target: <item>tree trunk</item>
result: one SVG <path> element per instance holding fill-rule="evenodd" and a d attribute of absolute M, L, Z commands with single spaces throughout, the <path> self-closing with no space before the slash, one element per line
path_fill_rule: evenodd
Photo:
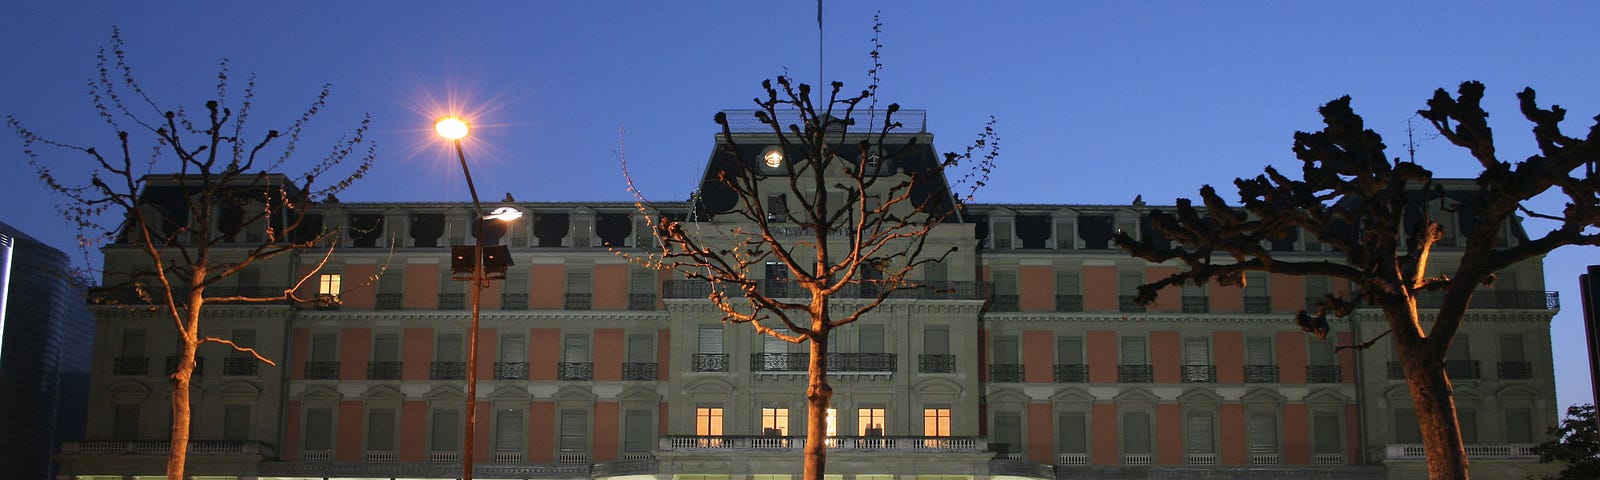
<path fill-rule="evenodd" d="M 1430 354 L 1430 349 L 1408 346 L 1398 341 L 1396 347 L 1412 398 L 1430 477 L 1434 480 L 1468 480 L 1468 463 L 1458 425 L 1451 385 L 1447 377 L 1442 353 Z"/>
<path fill-rule="evenodd" d="M 196 366 L 195 356 L 198 345 L 198 334 L 197 330 L 201 303 L 201 292 L 192 292 L 189 298 L 190 307 L 185 314 L 186 331 L 180 332 L 181 341 L 178 360 L 175 371 L 172 375 L 173 385 L 171 396 L 171 411 L 172 415 L 170 451 L 166 470 L 167 480 L 183 480 L 190 434 L 191 414 L 190 389 L 193 372 Z"/>
<path fill-rule="evenodd" d="M 807 434 L 804 452 L 803 475 L 804 480 L 822 480 L 825 467 L 827 433 L 826 428 L 827 413 L 833 393 L 827 381 L 827 343 L 826 332 L 818 338 L 813 338 L 810 342 L 810 357 L 808 369 L 808 386 L 806 394 L 808 400 L 807 419 Z"/>

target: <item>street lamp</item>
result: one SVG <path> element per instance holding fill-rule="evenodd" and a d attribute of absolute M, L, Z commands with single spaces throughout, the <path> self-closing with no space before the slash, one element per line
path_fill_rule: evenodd
<path fill-rule="evenodd" d="M 463 480 L 471 480 L 473 471 L 473 456 L 475 432 L 477 369 L 478 361 L 477 352 L 479 329 L 481 293 L 486 286 L 483 255 L 483 224 L 485 220 L 496 220 L 509 221 L 521 216 L 517 209 L 498 208 L 493 216 L 485 216 L 467 164 L 461 142 L 469 133 L 470 127 L 466 121 L 457 116 L 446 116 L 437 120 L 435 126 L 436 133 L 452 142 L 462 169 L 474 206 L 474 232 L 475 238 L 471 262 L 471 285 L 470 302 L 471 320 L 469 331 L 466 377 L 467 384 L 463 447 Z"/>

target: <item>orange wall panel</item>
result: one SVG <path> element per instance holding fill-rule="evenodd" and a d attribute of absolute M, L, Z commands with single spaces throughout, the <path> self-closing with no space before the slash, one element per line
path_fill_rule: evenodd
<path fill-rule="evenodd" d="M 1346 406 L 1346 411 L 1344 417 L 1346 421 L 1346 430 L 1344 435 L 1347 443 L 1345 452 L 1345 463 L 1354 465 L 1363 458 L 1361 449 L 1360 438 L 1361 431 L 1360 420 L 1360 411 L 1356 405 L 1351 404 Z"/>
<path fill-rule="evenodd" d="M 1239 404 L 1225 404 L 1219 405 L 1220 446 L 1221 456 L 1219 464 L 1228 465 L 1243 465 L 1247 464 L 1246 450 L 1247 446 L 1246 427 L 1243 406 Z"/>
<path fill-rule="evenodd" d="M 990 367 L 989 348 L 989 340 L 986 329 L 978 329 L 979 339 L 978 351 L 979 359 L 979 378 L 980 382 L 984 382 L 988 381 Z"/>
<path fill-rule="evenodd" d="M 366 364 L 371 359 L 372 337 L 372 328 L 345 328 L 340 334 L 339 357 L 339 378 L 345 380 L 366 380 Z"/>
<path fill-rule="evenodd" d="M 1156 463 L 1163 465 L 1182 465 L 1186 463 L 1186 458 L 1183 452 L 1183 443 L 1184 435 L 1180 432 L 1185 425 L 1182 419 L 1180 405 L 1173 403 L 1161 403 L 1156 406 L 1156 439 L 1157 456 Z"/>
<path fill-rule="evenodd" d="M 1235 286 L 1222 286 L 1214 282 L 1208 285 L 1208 295 L 1210 299 L 1211 309 L 1214 312 L 1243 312 L 1243 291 L 1241 287 Z"/>
<path fill-rule="evenodd" d="M 1118 433 L 1118 421 L 1117 406 L 1113 403 L 1105 402 L 1103 403 L 1095 403 L 1092 408 L 1092 417 L 1093 443 L 1092 448 L 1094 465 L 1120 465 L 1120 445 Z"/>
<path fill-rule="evenodd" d="M 346 265 L 341 273 L 341 284 L 342 290 L 340 296 L 341 303 L 344 308 L 361 309 L 371 309 L 375 307 L 376 289 L 376 281 L 374 277 L 376 273 L 376 265 L 364 264 L 360 265 Z"/>
<path fill-rule="evenodd" d="M 1150 356 L 1153 373 L 1153 379 L 1155 383 L 1179 383 L 1181 379 L 1182 345 L 1177 331 L 1151 331 L 1150 336 Z"/>
<path fill-rule="evenodd" d="M 309 332 L 303 328 L 294 329 L 292 341 L 293 345 L 291 354 L 290 371 L 290 376 L 291 380 L 304 380 L 306 365 L 308 358 Z"/>
<path fill-rule="evenodd" d="M 1217 380 L 1219 384 L 1238 384 L 1243 383 L 1243 371 L 1245 347 L 1242 332 L 1232 331 L 1219 331 L 1213 333 L 1213 358 L 1217 368 Z"/>
<path fill-rule="evenodd" d="M 555 459 L 555 426 L 557 422 L 554 403 L 546 401 L 533 401 L 529 407 L 530 416 L 529 435 L 527 439 L 529 463 L 552 463 Z"/>
<path fill-rule="evenodd" d="M 657 436 L 668 435 L 669 421 L 669 406 L 666 402 L 659 405 L 658 417 Z M 651 449 L 655 449 L 654 445 Z"/>
<path fill-rule="evenodd" d="M 434 330 L 430 328 L 406 328 L 403 333 L 402 346 L 402 379 L 407 381 L 416 380 L 430 380 L 431 369 L 434 353 Z"/>
<path fill-rule="evenodd" d="M 657 364 L 658 380 L 665 381 L 669 380 L 671 346 L 669 329 L 659 329 L 657 337 Z M 660 432 L 665 432 L 664 427 Z"/>
<path fill-rule="evenodd" d="M 1302 403 L 1288 403 L 1283 406 L 1282 417 L 1283 417 L 1284 449 L 1285 456 L 1284 463 L 1294 465 L 1310 465 L 1310 450 L 1309 419 L 1306 405 Z"/>
<path fill-rule="evenodd" d="M 594 462 L 606 462 L 618 459 L 620 446 L 619 435 L 620 430 L 619 421 L 619 405 L 615 402 L 596 402 L 594 406 L 593 443 L 592 449 Z"/>
<path fill-rule="evenodd" d="M 1055 464 L 1055 439 L 1052 415 L 1052 405 L 1045 402 L 1033 402 L 1028 405 L 1027 416 L 1027 458 L 1032 461 L 1048 464 Z"/>
<path fill-rule="evenodd" d="M 1086 332 L 1086 339 L 1087 361 L 1089 365 L 1089 382 L 1094 383 L 1114 383 L 1118 381 L 1118 340 L 1116 332 L 1110 331 L 1097 330 Z"/>
<path fill-rule="evenodd" d="M 1117 285 L 1117 271 L 1115 266 L 1084 266 L 1082 272 L 1081 285 L 1083 293 L 1083 306 L 1085 311 L 1117 311 L 1119 307 Z"/>
<path fill-rule="evenodd" d="M 628 264 L 596 264 L 593 271 L 593 308 L 622 310 L 627 308 L 628 294 Z"/>
<path fill-rule="evenodd" d="M 1181 310 L 1181 304 L 1182 288 L 1169 286 L 1160 290 L 1155 302 L 1148 306 L 1149 311 L 1177 312 Z M 1151 282 L 1163 279 L 1177 272 L 1177 267 L 1146 267 L 1145 282 Z M 1138 292 L 1126 292 L 1121 295 L 1136 295 Z"/>
<path fill-rule="evenodd" d="M 549 381 L 556 380 L 561 348 L 561 334 L 559 329 L 532 329 L 528 347 L 529 361 L 529 380 L 534 381 L 544 380 Z"/>
<path fill-rule="evenodd" d="M 280 452 L 286 461 L 294 461 L 300 458 L 301 423 L 301 415 L 302 403 L 297 400 L 289 400 L 285 416 L 285 438 L 284 451 Z"/>
<path fill-rule="evenodd" d="M 477 378 L 484 380 L 494 379 L 494 364 L 499 361 L 498 353 L 499 338 L 497 334 L 497 329 L 480 327 L 477 350 Z"/>
<path fill-rule="evenodd" d="M 492 405 L 486 401 L 480 401 L 475 404 L 476 416 L 474 434 L 474 443 L 473 450 L 475 459 L 486 459 L 491 458 L 489 453 L 493 444 L 491 434 L 493 420 Z"/>
<path fill-rule="evenodd" d="M 1355 361 L 1354 357 L 1356 350 L 1352 348 L 1340 350 L 1335 354 L 1340 367 L 1341 383 L 1355 383 Z M 1346 332 L 1342 332 L 1337 335 L 1337 345 L 1350 345 L 1354 344 L 1352 333 Z"/>
<path fill-rule="evenodd" d="M 1053 311 L 1055 290 L 1054 279 L 1054 270 L 1048 266 L 1021 266 L 1018 273 L 1019 287 L 1019 308 L 1023 311 Z"/>
<path fill-rule="evenodd" d="M 1024 381 L 1032 383 L 1050 383 L 1054 381 L 1053 376 L 1054 353 L 1053 336 L 1050 331 L 1031 330 L 1023 332 L 1022 341 L 1022 359 L 1024 366 Z"/>
<path fill-rule="evenodd" d="M 480 308 L 483 310 L 500 310 L 502 305 L 503 281 L 489 281 L 487 287 L 481 291 Z M 468 286 L 468 300 L 470 303 L 470 286 Z"/>
<path fill-rule="evenodd" d="M 362 441 L 364 433 L 364 402 L 360 400 L 344 400 L 339 402 L 337 426 L 337 440 L 335 446 L 335 457 L 338 461 L 351 462 L 362 461 L 363 457 Z"/>
<path fill-rule="evenodd" d="M 425 451 L 428 437 L 428 409 L 426 401 L 416 400 L 408 400 L 403 402 L 400 432 L 396 437 L 399 441 L 398 461 L 405 462 L 422 462 L 428 459 Z"/>
<path fill-rule="evenodd" d="M 438 307 L 438 295 L 441 291 L 439 283 L 441 274 L 439 264 L 409 264 L 404 266 L 405 270 L 404 279 L 403 306 L 407 309 L 433 309 Z"/>
<path fill-rule="evenodd" d="M 560 264 L 537 264 L 531 266 L 529 304 L 532 309 L 560 309 L 564 307 L 565 280 L 565 266 Z"/>
<path fill-rule="evenodd" d="M 623 329 L 595 329 L 593 336 L 593 377 L 595 381 L 620 381 L 625 346 Z"/>
<path fill-rule="evenodd" d="M 1276 359 L 1280 370 L 1280 382 L 1286 384 L 1306 383 L 1306 368 L 1308 356 L 1305 333 L 1297 331 L 1284 331 L 1276 333 L 1275 348 Z"/>
<path fill-rule="evenodd" d="M 1272 311 L 1296 312 L 1305 308 L 1305 293 L 1303 277 L 1278 274 L 1271 274 L 1269 289 L 1272 299 Z"/>

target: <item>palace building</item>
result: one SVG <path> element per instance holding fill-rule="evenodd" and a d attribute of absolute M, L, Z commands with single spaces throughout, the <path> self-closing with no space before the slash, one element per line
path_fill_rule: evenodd
<path fill-rule="evenodd" d="M 1304 334 L 1291 322 L 1294 314 L 1325 294 L 1349 292 L 1349 285 L 1329 278 L 1250 275 L 1246 286 L 1169 289 L 1151 306 L 1133 303 L 1134 288 L 1179 268 L 1133 258 L 1110 243 L 1113 231 L 1154 236 L 1143 215 L 1158 205 L 970 204 L 930 234 L 929 245 L 956 248 L 943 262 L 919 268 L 916 281 L 939 288 L 900 292 L 862 320 L 834 332 L 829 362 L 835 395 L 828 416 L 829 477 L 844 480 L 1175 478 L 1425 479 L 1419 435 L 1405 382 L 1387 340 L 1361 352 L 1333 348 L 1384 333 L 1387 323 L 1373 308 L 1334 321 L 1327 341 Z M 656 239 L 631 202 L 504 202 L 524 217 L 486 230 L 484 243 L 509 249 L 504 274 L 482 293 L 474 454 L 475 478 L 773 480 L 798 478 L 805 427 L 806 348 L 757 335 L 749 325 L 724 324 L 706 296 L 711 286 L 632 264 L 614 252 L 648 253 Z M 474 243 L 471 203 L 339 203 L 317 204 L 309 220 L 346 233 L 332 258 L 302 289 L 309 304 L 207 304 L 204 329 L 260 350 L 276 367 L 215 344 L 202 346 L 194 383 L 192 440 L 187 473 L 197 479 L 458 478 L 461 473 L 470 287 L 453 273 L 450 247 Z M 1542 263 L 1533 259 L 1500 272 L 1495 286 L 1480 289 L 1448 360 L 1464 438 L 1476 478 L 1516 478 L 1551 471 L 1530 452 L 1557 418 L 1549 326 L 1559 303 L 1545 288 Z M 123 305 L 98 305 L 86 439 L 61 446 L 59 479 L 125 479 L 161 476 L 168 446 L 170 372 L 177 344 L 170 317 Z M 281 293 L 322 260 L 318 251 L 254 266 L 211 288 L 212 295 Z M 725 231 L 746 220 L 726 213 L 734 203 L 705 186 L 693 201 L 653 205 L 688 230 Z M 879 175 L 908 175 L 940 162 L 919 112 L 908 112 L 908 130 L 888 140 L 914 146 L 911 154 L 875 166 Z M 1432 262 L 1449 267 L 1472 212 L 1436 209 L 1447 233 Z M 1311 238 L 1289 238 L 1264 246 L 1287 258 L 1334 258 L 1335 254 Z M 124 242 L 104 248 L 107 278 L 149 263 Z M 780 268 L 756 269 L 768 294 L 805 298 Z M 771 143 L 771 131 L 735 125 L 732 133 L 751 158 Z M 875 294 L 864 287 L 833 297 L 844 308 Z M 1528 239 L 1518 224 L 1507 224 L 1499 241 L 1508 245 Z M 1444 181 L 1452 195 L 1475 192 L 1470 181 Z M 261 230 L 236 232 L 241 245 L 260 240 Z M 777 226 L 774 234 L 803 234 L 798 226 Z M 1439 298 L 1423 296 L 1420 307 L 1436 307 Z M 789 208 L 781 195 L 766 210 Z"/>

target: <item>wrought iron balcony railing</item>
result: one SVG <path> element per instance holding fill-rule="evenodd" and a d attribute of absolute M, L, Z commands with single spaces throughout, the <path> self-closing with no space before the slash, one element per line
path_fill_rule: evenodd
<path fill-rule="evenodd" d="M 465 362 L 456 362 L 436 361 L 431 363 L 430 370 L 430 379 L 435 380 L 464 380 L 466 371 Z"/>
<path fill-rule="evenodd" d="M 894 436 L 834 436 L 826 440 L 829 451 L 846 450 L 896 451 L 915 452 L 983 452 L 990 446 L 982 437 Z M 663 451 L 790 451 L 798 453 L 804 449 L 806 437 L 802 436 L 729 435 L 717 436 L 674 436 L 660 436 L 658 447 Z"/>
<path fill-rule="evenodd" d="M 1247 313 L 1270 313 L 1272 310 L 1270 297 L 1260 296 L 1243 296 L 1244 311 Z"/>
<path fill-rule="evenodd" d="M 641 294 L 635 293 L 628 296 L 628 309 L 636 311 L 649 311 L 657 309 L 657 299 L 655 294 L 651 293 L 647 293 Z"/>
<path fill-rule="evenodd" d="M 1153 380 L 1153 369 L 1151 365 L 1119 365 L 1118 372 L 1119 382 L 1124 383 L 1151 383 Z"/>
<path fill-rule="evenodd" d="M 882 353 L 829 353 L 827 359 L 828 373 L 875 372 L 894 372 L 896 368 L 896 354 Z M 751 372 L 805 372 L 809 366 L 810 353 L 751 353 Z"/>
<path fill-rule="evenodd" d="M 528 293 L 503 293 L 501 299 L 501 310 L 526 310 L 529 308 Z"/>
<path fill-rule="evenodd" d="M 402 375 L 402 362 L 394 361 L 386 361 L 382 362 L 376 361 L 368 362 L 367 377 L 370 380 L 400 380 Z"/>
<path fill-rule="evenodd" d="M 889 298 L 902 299 L 932 299 L 983 300 L 989 298 L 989 284 L 985 282 L 961 281 L 929 281 L 921 282 L 910 280 L 893 292 Z M 711 291 L 711 284 L 702 280 L 668 280 L 664 286 L 664 299 L 684 299 L 705 298 Z M 759 280 L 759 288 L 763 293 L 781 298 L 809 298 L 809 292 L 800 287 L 796 282 L 785 280 Z M 851 298 L 876 297 L 878 286 L 870 285 L 864 288 L 859 285 L 850 285 L 840 291 L 835 298 Z M 730 284 L 721 284 L 719 288 L 725 293 L 734 297 L 742 296 L 737 287 Z"/>
<path fill-rule="evenodd" d="M 307 361 L 305 368 L 305 378 L 311 380 L 339 379 L 339 361 Z"/>
<path fill-rule="evenodd" d="M 652 381 L 657 380 L 658 376 L 657 363 L 629 362 L 622 364 L 622 379 L 629 381 Z"/>
<path fill-rule="evenodd" d="M 234 357 L 230 356 L 223 359 L 223 376 L 229 376 L 252 377 L 258 375 L 260 363 L 256 358 L 250 357 Z"/>
<path fill-rule="evenodd" d="M 588 293 L 569 293 L 565 294 L 564 310 L 592 310 L 592 294 Z"/>
<path fill-rule="evenodd" d="M 179 356 L 167 356 L 165 363 L 165 374 L 170 375 L 177 372 L 179 361 Z M 197 355 L 195 358 L 196 366 L 192 372 L 192 376 L 201 376 L 204 370 L 205 358 Z"/>
<path fill-rule="evenodd" d="M 495 380 L 527 380 L 529 373 L 529 367 L 527 362 L 495 362 Z"/>
<path fill-rule="evenodd" d="M 1182 311 L 1185 313 L 1205 313 L 1209 311 L 1209 298 L 1205 296 L 1182 296 Z"/>
<path fill-rule="evenodd" d="M 381 292 L 376 294 L 376 299 L 375 310 L 399 310 L 403 308 L 403 293 L 387 293 Z"/>
<path fill-rule="evenodd" d="M 1059 294 L 1055 296 L 1055 311 L 1060 312 L 1079 312 L 1083 311 L 1083 296 L 1078 294 Z"/>
<path fill-rule="evenodd" d="M 1135 301 L 1136 296 L 1128 295 L 1122 295 L 1118 297 L 1119 305 L 1119 312 L 1130 313 L 1145 312 L 1148 308 L 1144 305 L 1140 304 Z"/>
<path fill-rule="evenodd" d="M 1057 383 L 1084 383 L 1088 382 L 1088 366 L 1081 364 L 1056 364 L 1054 367 L 1054 381 Z"/>
<path fill-rule="evenodd" d="M 1307 383 L 1338 383 L 1342 380 L 1341 375 L 1341 370 L 1339 365 L 1307 365 Z"/>
<path fill-rule="evenodd" d="M 1481 379 L 1480 362 L 1475 360 L 1447 360 L 1446 365 L 1446 373 L 1452 379 Z"/>
<path fill-rule="evenodd" d="M 149 357 L 139 356 L 119 356 L 114 359 L 113 372 L 114 375 L 144 375 L 148 374 L 149 368 Z"/>
<path fill-rule="evenodd" d="M 1523 361 L 1501 361 L 1497 363 L 1497 370 L 1498 378 L 1511 380 L 1532 378 L 1532 373 L 1531 362 Z"/>
<path fill-rule="evenodd" d="M 1469 308 L 1476 309 L 1519 309 L 1555 311 L 1560 309 L 1559 292 L 1529 291 L 1500 291 L 1480 289 L 1474 293 L 1469 303 Z M 1439 308 L 1443 298 L 1443 292 L 1421 292 L 1417 296 L 1417 308 Z"/>
<path fill-rule="evenodd" d="M 558 367 L 558 379 L 570 381 L 583 381 L 592 380 L 593 376 L 593 363 L 589 362 L 561 362 Z"/>
<path fill-rule="evenodd" d="M 1024 379 L 1024 365 L 1020 364 L 990 364 L 989 382 L 1022 382 Z"/>
<path fill-rule="evenodd" d="M 1181 365 L 1181 382 L 1186 383 L 1216 383 L 1216 369 L 1215 365 Z"/>
<path fill-rule="evenodd" d="M 955 355 L 949 354 L 923 354 L 919 356 L 919 373 L 955 373 Z"/>
<path fill-rule="evenodd" d="M 720 353 L 695 353 L 692 358 L 692 371 L 697 372 L 728 372 L 728 355 Z"/>
<path fill-rule="evenodd" d="M 1020 310 L 1020 295 L 1006 295 L 996 294 L 991 297 L 991 301 L 989 311 L 996 312 L 1016 312 Z"/>
<path fill-rule="evenodd" d="M 1279 370 L 1277 365 L 1244 365 L 1244 381 L 1247 383 L 1277 383 L 1279 380 Z"/>
<path fill-rule="evenodd" d="M 461 293 L 439 293 L 438 310 L 461 310 L 466 308 L 465 303 L 465 294 Z"/>

